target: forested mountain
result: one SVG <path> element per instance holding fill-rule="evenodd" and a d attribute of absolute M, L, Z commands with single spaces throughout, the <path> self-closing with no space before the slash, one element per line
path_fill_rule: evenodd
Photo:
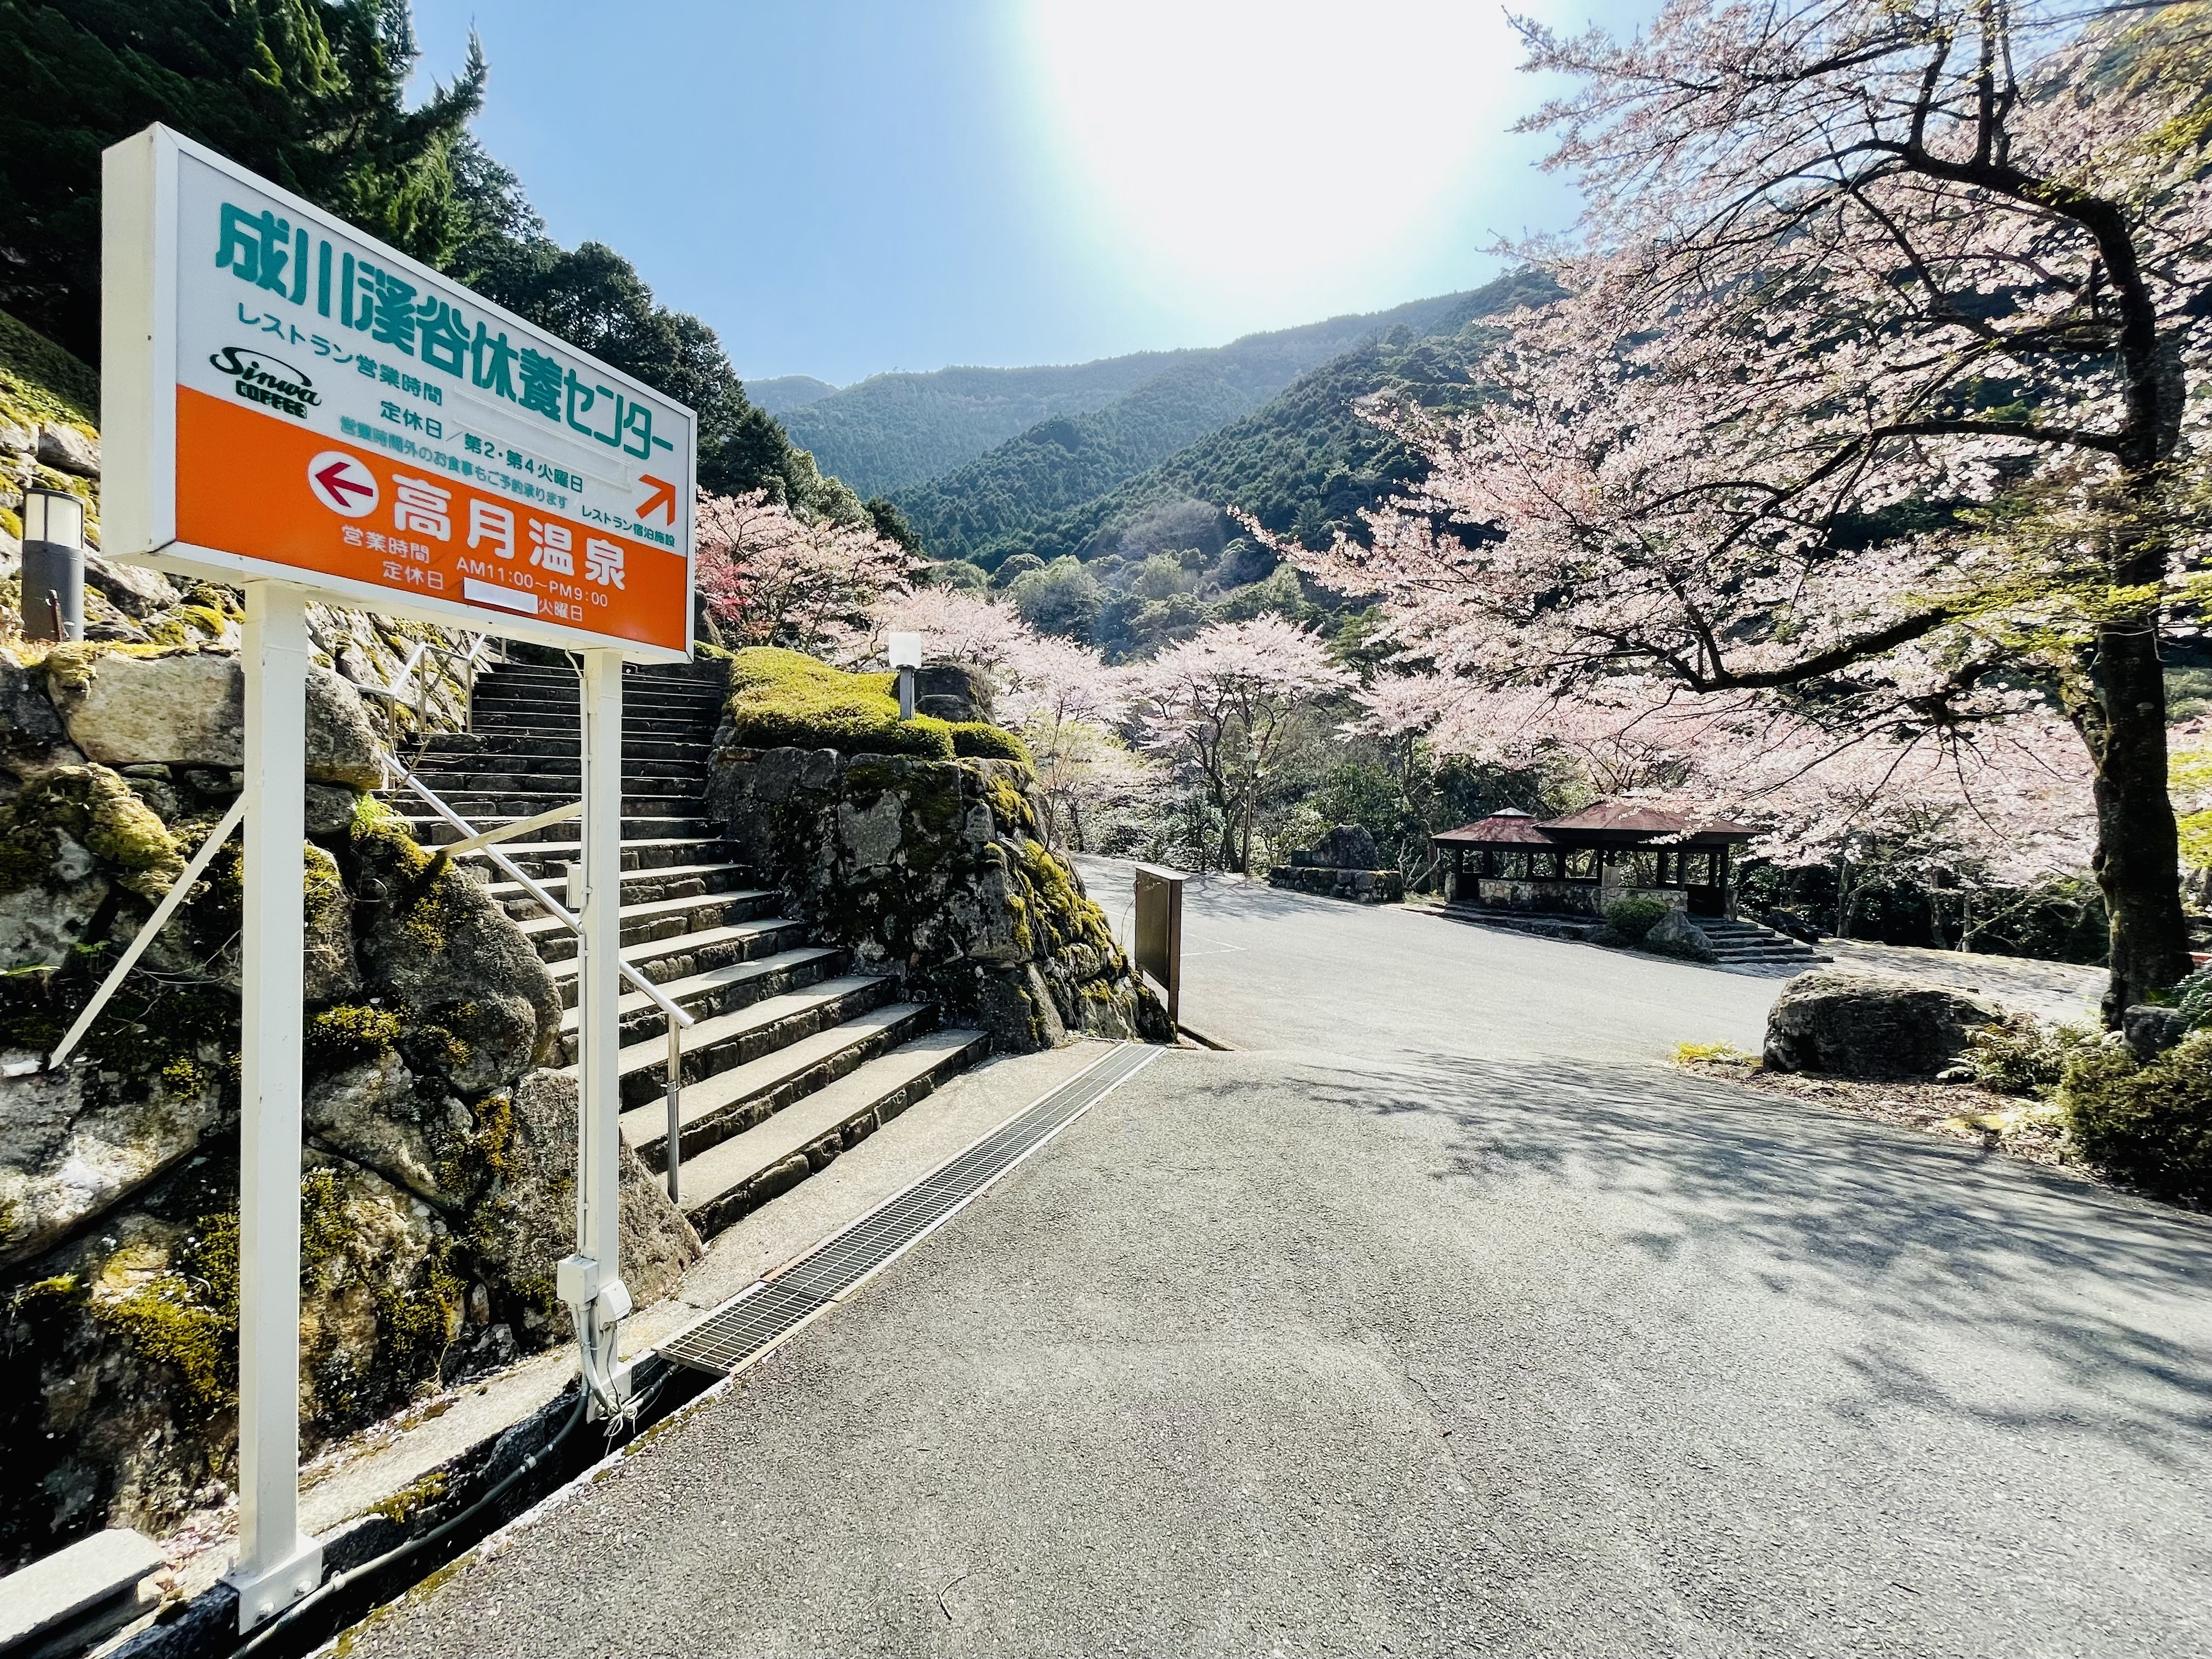
<path fill-rule="evenodd" d="M 1183 442 L 1210 428 L 1188 423 L 1212 414 L 1213 425 L 1258 404 L 1307 370 L 1364 338 L 1402 324 L 1423 330 L 1465 296 L 1449 295 L 1413 302 L 1380 313 L 1344 316 L 1294 328 L 1251 335 L 1219 348 L 1141 353 L 1077 365 L 1012 368 L 952 368 L 926 374 L 878 374 L 827 398 L 790 410 L 783 421 L 792 437 L 863 494 L 908 490 L 945 474 L 1043 422 L 1099 411 L 1162 375 L 1179 376 L 1131 426 L 1189 431 Z M 1187 398 L 1194 413 L 1171 413 Z M 1172 443 L 1146 459 L 1171 453 Z"/>
<path fill-rule="evenodd" d="M 754 404 L 779 417 L 795 409 L 817 402 L 838 392 L 838 387 L 811 376 L 800 374 L 746 381 L 747 392 Z"/>
<path fill-rule="evenodd" d="M 1149 386 L 1092 416 L 1047 422 L 947 477 L 895 497 L 925 545 L 939 558 L 966 556 L 990 567 L 1017 552 L 1086 556 L 1115 549 L 1123 529 L 1167 505 L 1192 501 L 1254 511 L 1269 528 L 1317 541 L 1413 475 L 1413 463 L 1399 446 L 1355 413 L 1354 402 L 1381 390 L 1403 390 L 1427 406 L 1442 406 L 1477 395 L 1468 371 L 1490 333 L 1481 320 L 1550 297 L 1556 291 L 1542 274 L 1520 270 L 1474 292 L 1384 315 L 1418 313 L 1312 369 L 1266 404 L 1238 418 L 1203 424 L 1209 409 L 1227 408 L 1237 389 L 1193 385 L 1186 365 L 1173 387 Z M 1179 430 L 1193 435 L 1177 447 L 1165 441 Z"/>

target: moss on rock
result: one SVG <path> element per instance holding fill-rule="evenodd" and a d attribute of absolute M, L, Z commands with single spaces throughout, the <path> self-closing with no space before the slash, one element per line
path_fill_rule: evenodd
<path fill-rule="evenodd" d="M 100 765 L 58 766 L 28 782 L 14 799 L 0 805 L 0 895 L 20 891 L 56 875 L 55 862 L 61 850 L 58 830 L 83 846 L 114 871 L 119 884 L 146 896 L 159 897 L 182 871 L 184 854 L 174 836 L 118 774 Z"/>

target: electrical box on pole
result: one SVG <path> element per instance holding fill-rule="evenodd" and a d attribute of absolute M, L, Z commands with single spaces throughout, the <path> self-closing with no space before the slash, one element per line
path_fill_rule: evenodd
<path fill-rule="evenodd" d="M 587 1382 L 604 1408 L 618 1402 L 616 1326 L 630 1307 L 620 1275 L 617 1195 L 622 664 L 690 656 L 696 423 L 690 410 L 192 141 L 156 125 L 107 149 L 103 167 L 103 555 L 243 587 L 246 595 L 240 1369 L 240 1624 L 250 1630 L 317 1585 L 322 1555 L 298 1526 L 302 860 L 308 602 L 348 606 L 582 652 L 584 657 L 581 1075 L 577 1253 L 562 1264 L 559 1290 L 576 1316 Z"/>

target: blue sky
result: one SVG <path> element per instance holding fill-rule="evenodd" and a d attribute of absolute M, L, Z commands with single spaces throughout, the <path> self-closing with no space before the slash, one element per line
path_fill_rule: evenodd
<path fill-rule="evenodd" d="M 804 373 L 842 384 L 887 369 L 1077 362 L 1142 349 L 1196 345 L 1478 284 L 1500 268 L 1486 251 L 1498 236 L 1565 226 L 1574 206 L 1562 183 L 1535 169 L 1541 143 L 1506 131 L 1547 89 L 1523 74 L 1502 9 L 1455 0 L 414 0 L 424 77 L 449 76 L 476 27 L 493 70 L 479 137 L 515 173 L 560 240 L 604 240 L 632 258 L 663 301 L 706 318 L 746 379 Z M 1637 0 L 1552 0 L 1528 8 L 1563 23 L 1626 20 L 1645 9 Z"/>

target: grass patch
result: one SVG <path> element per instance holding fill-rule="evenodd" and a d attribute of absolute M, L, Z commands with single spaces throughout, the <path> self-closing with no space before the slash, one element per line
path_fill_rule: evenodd
<path fill-rule="evenodd" d="M 759 749 L 788 746 L 835 749 L 844 752 L 902 754 L 948 761 L 954 756 L 952 735 L 945 722 L 925 716 L 900 720 L 892 673 L 847 673 L 797 652 L 771 647 L 751 647 L 734 653 L 731 662 L 731 717 L 734 738 L 742 745 Z"/>
<path fill-rule="evenodd" d="M 1676 1045 L 1672 1056 L 1676 1063 L 1684 1065 L 1704 1064 L 1756 1066 L 1761 1063 L 1759 1056 L 1749 1054 L 1725 1042 L 1705 1043 L 1682 1042 Z"/>
<path fill-rule="evenodd" d="M 1006 760 L 1030 766 L 1034 763 L 1021 738 L 1012 732 L 984 722 L 956 722 L 950 726 L 954 754 L 959 757 Z"/>

